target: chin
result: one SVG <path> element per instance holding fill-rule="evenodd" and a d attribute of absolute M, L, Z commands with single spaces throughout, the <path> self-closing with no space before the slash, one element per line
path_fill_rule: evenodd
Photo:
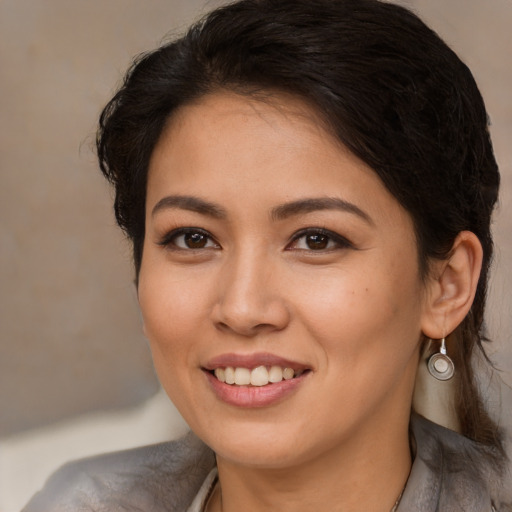
<path fill-rule="evenodd" d="M 218 457 L 233 464 L 249 468 L 270 469 L 285 469 L 299 464 L 307 460 L 307 455 L 298 453 L 297 449 L 297 445 L 283 445 L 282 442 L 276 450 L 263 443 L 253 443 L 247 440 L 246 443 L 238 446 L 228 445 L 225 450 L 223 446 L 218 446 L 218 450 L 214 450 Z"/>
<path fill-rule="evenodd" d="M 319 448 L 314 449 L 303 442 L 310 436 L 304 433 L 308 428 L 297 428 L 295 434 L 289 423 L 283 424 L 275 421 L 264 424 L 239 423 L 235 426 L 226 426 L 214 430 L 210 428 L 205 431 L 203 429 L 193 430 L 207 445 L 211 447 L 218 457 L 237 465 L 256 468 L 282 469 L 302 463 L 308 460 Z"/>

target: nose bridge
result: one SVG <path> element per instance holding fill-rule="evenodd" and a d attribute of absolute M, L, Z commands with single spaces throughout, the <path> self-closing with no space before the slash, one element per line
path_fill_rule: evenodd
<path fill-rule="evenodd" d="M 218 293 L 218 301 L 214 309 L 214 320 L 221 327 L 236 332 L 245 336 L 251 336 L 263 330 L 279 330 L 285 327 L 288 320 L 288 313 L 285 301 L 280 292 L 278 281 L 274 279 L 277 262 L 266 254 L 264 248 L 247 247 L 236 251 L 226 259 L 220 278 Z"/>

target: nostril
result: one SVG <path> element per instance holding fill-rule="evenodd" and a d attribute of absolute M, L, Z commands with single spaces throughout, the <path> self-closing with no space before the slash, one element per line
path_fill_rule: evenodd
<path fill-rule="evenodd" d="M 229 326 L 224 322 L 217 322 L 216 327 L 223 331 L 227 331 L 230 330 Z"/>
<path fill-rule="evenodd" d="M 251 325 L 248 322 L 246 325 L 219 321 L 215 324 L 218 329 L 223 332 L 233 332 L 245 337 L 252 337 L 257 335 L 261 333 L 278 330 L 282 330 L 282 327 L 275 326 L 269 323 L 262 323 Z"/>
<path fill-rule="evenodd" d="M 235 301 L 233 297 L 229 301 L 225 298 L 217 303 L 212 310 L 211 315 L 211 319 L 218 330 L 222 332 L 227 332 L 236 333 L 242 336 L 251 337 L 264 332 L 269 332 L 285 328 L 289 321 L 289 312 L 282 300 L 264 300 L 259 301 L 253 300 L 253 304 L 249 305 L 246 300 Z"/>

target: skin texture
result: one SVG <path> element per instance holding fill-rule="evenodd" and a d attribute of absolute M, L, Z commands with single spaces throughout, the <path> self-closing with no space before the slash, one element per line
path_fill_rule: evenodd
<path fill-rule="evenodd" d="M 210 503 L 210 510 L 269 510 L 306 510 L 332 503 L 330 510 L 390 510 L 406 480 L 411 465 L 407 426 L 422 333 L 435 337 L 446 335 L 463 317 L 474 292 L 474 276 L 478 276 L 478 246 L 470 234 L 459 241 L 455 256 L 462 272 L 444 261 L 434 268 L 434 278 L 422 279 L 419 273 L 417 249 L 411 217 L 388 192 L 374 172 L 336 141 L 324 128 L 312 110 L 298 100 L 283 96 L 264 102 L 219 91 L 179 110 L 170 120 L 151 158 L 147 193 L 146 235 L 139 284 L 139 301 L 159 380 L 195 433 L 216 451 L 221 485 Z M 241 407 L 222 401 L 213 389 L 205 369 L 218 356 L 257 356 L 263 353 L 284 358 L 310 370 L 291 391 L 269 405 Z M 282 206 L 310 198 L 344 200 L 344 207 L 315 207 L 287 208 Z M 194 227 L 200 248 L 190 249 L 185 236 L 173 230 Z M 304 229 L 318 238 L 306 238 Z"/>

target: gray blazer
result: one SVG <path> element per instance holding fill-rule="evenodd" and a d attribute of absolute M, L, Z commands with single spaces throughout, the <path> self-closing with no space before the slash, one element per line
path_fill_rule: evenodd
<path fill-rule="evenodd" d="M 185 512 L 197 493 L 203 481 L 215 464 L 214 453 L 192 434 L 179 440 L 95 457 L 68 463 L 55 473 L 40 492 L 36 494 L 22 512 Z M 486 448 L 456 433 L 439 426 L 418 415 L 413 415 L 411 425 L 416 454 L 408 481 L 398 509 L 401 512 L 512 512 L 512 487 L 510 475 L 504 476 L 497 470 L 492 453 Z"/>

